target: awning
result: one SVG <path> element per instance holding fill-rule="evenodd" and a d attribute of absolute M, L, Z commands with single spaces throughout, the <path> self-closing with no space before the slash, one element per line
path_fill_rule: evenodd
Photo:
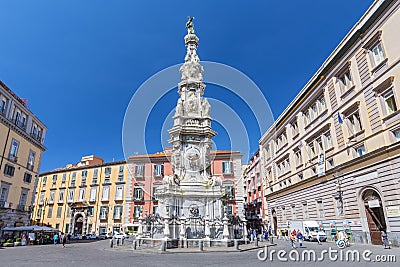
<path fill-rule="evenodd" d="M 11 227 L 5 227 L 0 230 L 4 231 L 40 231 L 55 232 L 59 231 L 58 229 L 45 226 L 42 226 L 35 225 L 31 226 L 27 226 Z"/>

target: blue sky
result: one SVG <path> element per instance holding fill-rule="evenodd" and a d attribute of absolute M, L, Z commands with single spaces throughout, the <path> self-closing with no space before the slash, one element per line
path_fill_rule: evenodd
<path fill-rule="evenodd" d="M 141 1 L 59 0 L 12 1 L 2 0 L 0 4 L 1 15 L 0 20 L 0 79 L 22 98 L 28 98 L 30 108 L 49 128 L 45 142 L 47 150 L 43 155 L 41 171 L 49 170 L 79 161 L 82 155 L 96 154 L 107 161 L 123 159 L 121 132 L 124 114 L 130 99 L 141 84 L 154 74 L 169 66 L 183 62 L 185 51 L 183 39 L 186 32 L 184 26 L 188 15 L 194 16 L 196 33 L 200 39 L 198 54 L 202 60 L 219 62 L 232 66 L 249 76 L 259 87 L 268 101 L 275 117 L 279 115 L 306 83 L 345 35 L 373 2 L 350 0 L 316 1 Z M 220 134 L 215 139 L 219 149 L 229 148 L 229 144 L 225 144 L 226 135 L 223 128 L 216 124 L 216 129 Z M 148 152 L 155 152 L 163 148 L 159 139 L 148 146 Z M 253 152 L 257 149 L 258 133 L 252 135 L 250 147 Z M 171 95 L 167 105 L 174 106 L 178 95 Z M 154 132 L 162 130 L 154 120 Z M 237 104 L 236 100 L 230 100 L 229 105 Z"/>

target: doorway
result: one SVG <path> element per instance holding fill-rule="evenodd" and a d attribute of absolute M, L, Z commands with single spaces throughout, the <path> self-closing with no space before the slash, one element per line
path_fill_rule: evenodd
<path fill-rule="evenodd" d="M 382 230 L 386 231 L 387 228 L 385 219 L 382 205 L 382 201 L 378 192 L 372 189 L 367 189 L 362 195 L 363 200 L 365 209 L 367 221 L 370 234 L 371 242 L 374 245 L 382 245 L 382 239 L 381 232 Z"/>
<path fill-rule="evenodd" d="M 274 209 L 272 209 L 271 214 L 272 212 L 273 222 L 273 230 L 274 236 L 277 236 L 277 217 L 276 210 Z"/>
<path fill-rule="evenodd" d="M 83 222 L 84 220 L 82 215 L 77 215 L 77 217 L 75 219 L 75 226 L 74 233 L 77 234 L 82 234 Z"/>

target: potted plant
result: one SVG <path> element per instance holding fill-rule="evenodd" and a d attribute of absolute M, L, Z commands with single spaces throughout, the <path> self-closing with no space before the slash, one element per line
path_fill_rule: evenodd
<path fill-rule="evenodd" d="M 2 245 L 5 247 L 13 247 L 14 245 L 13 240 L 11 239 L 7 239 L 5 243 Z"/>
<path fill-rule="evenodd" d="M 21 238 L 16 238 L 15 243 L 14 241 L 14 246 L 21 246 L 22 245 L 21 240 Z"/>

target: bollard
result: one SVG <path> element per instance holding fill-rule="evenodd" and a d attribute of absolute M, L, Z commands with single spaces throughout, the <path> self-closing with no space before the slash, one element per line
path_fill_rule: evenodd
<path fill-rule="evenodd" d="M 137 249 L 137 245 L 136 240 L 133 240 L 132 245 L 132 249 L 135 250 Z"/>
<path fill-rule="evenodd" d="M 110 239 L 110 246 L 112 249 L 114 244 L 113 243 L 113 239 Z"/>
<path fill-rule="evenodd" d="M 258 238 L 255 238 L 254 242 L 255 241 L 254 243 L 255 247 L 258 247 Z"/>
<path fill-rule="evenodd" d="M 236 250 L 240 250 L 239 247 L 239 240 L 235 239 L 234 240 L 234 245 Z"/>
<path fill-rule="evenodd" d="M 124 245 L 124 239 L 126 238 L 122 238 L 121 243 L 121 245 Z"/>
<path fill-rule="evenodd" d="M 203 240 L 200 240 L 199 243 L 199 251 L 203 251 Z"/>
<path fill-rule="evenodd" d="M 271 238 L 270 243 L 273 244 L 274 244 L 273 241 L 273 235 L 271 235 Z"/>
<path fill-rule="evenodd" d="M 253 242 L 254 241 L 254 237 L 251 233 L 250 241 Z"/>
<path fill-rule="evenodd" d="M 164 252 L 166 251 L 166 242 L 164 239 L 161 244 L 161 251 Z"/>

